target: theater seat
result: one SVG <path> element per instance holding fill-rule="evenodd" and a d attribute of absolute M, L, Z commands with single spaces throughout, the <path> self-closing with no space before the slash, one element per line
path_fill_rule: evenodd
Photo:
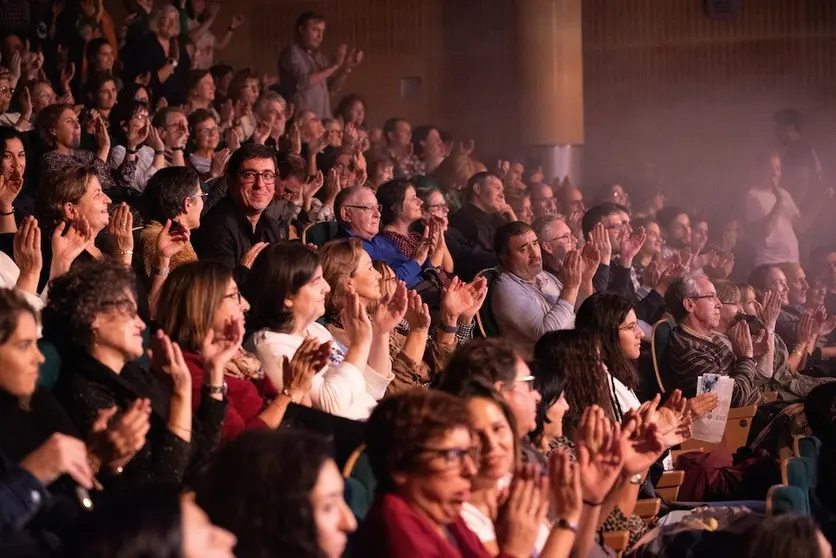
<path fill-rule="evenodd" d="M 302 232 L 301 239 L 304 244 L 312 244 L 318 247 L 322 247 L 325 243 L 338 237 L 339 229 L 338 223 L 334 221 L 322 221 L 307 226 Z"/>
<path fill-rule="evenodd" d="M 491 288 L 499 276 L 499 268 L 489 268 L 483 270 L 476 274 L 476 277 L 484 276 L 487 281 L 488 294 L 481 308 L 476 317 L 477 332 L 483 338 L 497 337 L 500 333 L 491 306 Z"/>
<path fill-rule="evenodd" d="M 38 348 L 45 357 L 45 361 L 40 365 L 39 370 L 38 385 L 46 388 L 50 390 L 54 389 L 57 382 L 62 363 L 62 359 L 55 345 L 41 338 L 38 342 Z"/>
<path fill-rule="evenodd" d="M 651 346 L 653 366 L 658 386 L 661 393 L 665 393 L 665 389 L 662 381 L 664 357 L 669 341 L 671 333 L 676 325 L 675 321 L 671 318 L 664 318 L 655 323 L 652 328 L 651 335 Z"/>

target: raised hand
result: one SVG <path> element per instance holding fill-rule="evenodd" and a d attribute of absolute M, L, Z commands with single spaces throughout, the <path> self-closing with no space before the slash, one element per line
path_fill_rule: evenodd
<path fill-rule="evenodd" d="M 801 316 L 796 327 L 797 341 L 800 343 L 807 343 L 811 342 L 816 338 L 819 327 L 814 316 L 814 312 L 807 310 Z"/>
<path fill-rule="evenodd" d="M 328 172 L 327 179 L 325 179 L 325 183 L 326 191 L 325 198 L 328 203 L 332 205 L 337 195 L 342 189 L 342 184 L 339 173 L 336 168 L 331 168 Z"/>
<path fill-rule="evenodd" d="M 640 251 L 646 240 L 646 232 L 643 227 L 639 227 L 635 232 L 627 224 L 621 246 L 621 256 L 624 261 L 631 261 L 638 253 Z"/>
<path fill-rule="evenodd" d="M 101 153 L 105 153 L 105 150 L 109 151 L 111 144 L 106 124 L 100 113 L 96 111 L 93 116 L 94 130 L 94 136 Z"/>
<path fill-rule="evenodd" d="M 577 250 L 572 250 L 567 252 L 564 258 L 563 264 L 559 273 L 559 277 L 564 289 L 577 289 L 580 285 L 584 276 L 584 261 L 581 253 Z"/>
<path fill-rule="evenodd" d="M 266 242 L 258 242 L 249 249 L 241 259 L 241 265 L 251 270 L 253 264 L 260 253 L 262 251 L 270 244 Z"/>
<path fill-rule="evenodd" d="M 333 65 L 339 67 L 343 66 L 345 62 L 348 52 L 348 48 L 346 44 L 339 45 L 335 54 Z"/>
<path fill-rule="evenodd" d="M 733 352 L 738 358 L 743 357 L 753 358 L 753 346 L 750 329 L 747 323 L 741 320 L 729 329 L 727 333 L 732 345 Z"/>
<path fill-rule="evenodd" d="M 591 282 L 600 264 L 600 252 L 599 245 L 593 242 L 587 242 L 584 246 L 581 252 L 581 258 L 583 266 L 582 282 L 586 283 Z"/>
<path fill-rule="evenodd" d="M 26 456 L 20 463 L 20 467 L 33 475 L 43 485 L 48 486 L 62 475 L 67 474 L 75 480 L 75 482 L 87 489 L 92 489 L 94 484 L 94 476 L 88 462 L 86 445 L 80 440 L 60 433 L 55 433 L 34 451 Z"/>
<path fill-rule="evenodd" d="M 373 325 L 367 313 L 366 309 L 357 293 L 353 292 L 349 296 L 346 306 L 341 311 L 341 321 L 348 337 L 351 341 L 350 345 L 358 345 L 371 343 L 373 331 Z"/>
<path fill-rule="evenodd" d="M 662 436 L 656 423 L 639 425 L 639 418 L 634 413 L 627 413 L 622 427 L 620 439 L 622 452 L 624 457 L 624 472 L 629 475 L 634 475 L 646 471 L 662 454 L 666 449 Z"/>
<path fill-rule="evenodd" d="M 214 177 L 219 177 L 225 174 L 229 160 L 231 156 L 231 152 L 229 148 L 224 148 L 214 152 L 210 167 L 210 174 Z"/>
<path fill-rule="evenodd" d="M 459 318 L 460 323 L 469 324 L 480 311 L 488 293 L 487 280 L 484 276 L 479 276 L 469 283 L 463 285 L 469 296 L 468 298 L 462 296 L 465 302 L 472 301 L 462 311 Z"/>
<path fill-rule="evenodd" d="M 20 103 L 20 112 L 21 118 L 28 121 L 32 115 L 33 108 L 30 91 L 29 87 L 24 87 L 19 101 Z"/>
<path fill-rule="evenodd" d="M 714 410 L 718 404 L 718 396 L 713 393 L 705 393 L 687 400 L 687 411 L 695 418 L 699 418 Z"/>
<path fill-rule="evenodd" d="M 403 320 L 408 308 L 409 300 L 408 293 L 405 282 L 399 280 L 392 296 L 386 295 L 380 302 L 374 314 L 374 326 L 377 331 L 381 333 L 390 333 Z"/>
<path fill-rule="evenodd" d="M 258 119 L 256 125 L 256 127 L 251 136 L 251 140 L 255 143 L 262 145 L 264 145 L 266 141 L 270 134 L 271 128 L 270 124 L 264 120 Z"/>
<path fill-rule="evenodd" d="M 84 251 L 89 248 L 94 240 L 92 230 L 86 218 L 82 217 L 80 220 L 70 223 L 69 227 L 66 222 L 60 222 L 53 233 L 51 242 L 53 257 L 53 263 L 60 266 L 60 272 L 66 272 L 74 260 Z"/>
<path fill-rule="evenodd" d="M 418 246 L 412 254 L 412 259 L 416 261 L 421 266 L 423 266 L 429 254 L 430 249 L 433 247 L 430 235 L 431 231 L 430 226 L 425 225 L 421 240 Z"/>
<path fill-rule="evenodd" d="M 131 119 L 128 126 L 126 147 L 130 150 L 135 150 L 146 141 L 150 132 L 151 126 L 147 117 L 135 114 Z"/>
<path fill-rule="evenodd" d="M 19 194 L 22 188 L 22 179 L 14 180 L 10 179 L 6 181 L 0 174 L 0 208 L 2 211 L 7 213 L 13 210 L 13 203 Z"/>
<path fill-rule="evenodd" d="M 291 151 L 297 155 L 301 154 L 302 145 L 301 131 L 297 123 L 291 124 L 289 132 L 288 131 L 291 147 Z"/>
<path fill-rule="evenodd" d="M 237 30 L 240 26 L 244 24 L 245 20 L 244 16 L 240 14 L 234 14 L 232 17 L 231 22 L 229 27 L 233 30 Z"/>
<path fill-rule="evenodd" d="M 508 498 L 500 510 L 496 523 L 497 542 L 502 554 L 509 556 L 531 556 L 541 527 L 544 523 L 549 505 L 549 479 L 541 474 L 538 466 L 529 464 L 520 467 L 512 480 Z"/>
<path fill-rule="evenodd" d="M 171 341 L 169 337 L 160 329 L 152 340 L 151 347 L 151 358 L 154 369 L 167 375 L 172 379 L 173 387 L 174 394 L 184 394 L 190 392 L 192 384 L 191 374 L 186 364 L 181 350 L 178 344 Z"/>
<path fill-rule="evenodd" d="M 123 256 L 133 251 L 134 244 L 133 231 L 133 217 L 129 207 L 124 201 L 116 209 L 111 216 L 107 228 L 107 233 L 115 243 L 116 247 Z"/>
<path fill-rule="evenodd" d="M 580 479 L 580 466 L 573 466 L 570 455 L 562 449 L 557 449 L 552 454 L 549 461 L 549 477 L 555 516 L 561 518 L 572 524 L 577 524 L 580 519 L 583 503 L 583 492 Z"/>
<path fill-rule="evenodd" d="M 313 199 L 316 194 L 323 186 L 325 181 L 323 173 L 318 170 L 313 178 L 309 180 L 303 185 L 301 193 L 301 199 L 298 203 L 302 203 L 305 208 L 310 208 Z"/>
<path fill-rule="evenodd" d="M 364 52 L 361 50 L 357 50 L 352 48 L 351 52 L 346 60 L 346 68 L 352 69 L 358 66 L 363 61 L 364 57 Z"/>
<path fill-rule="evenodd" d="M 576 432 L 575 441 L 577 452 L 580 485 L 585 499 L 597 503 L 602 502 L 615 484 L 624 464 L 623 450 L 618 426 L 612 423 L 600 407 L 593 405 L 585 410 Z"/>
<path fill-rule="evenodd" d="M 37 286 L 43 265 L 41 242 L 41 232 L 36 219 L 32 216 L 27 216 L 23 220 L 19 229 L 15 235 L 13 243 L 13 252 L 14 260 L 20 270 L 20 276 L 17 287 L 36 295 Z M 26 280 L 26 284 L 22 284 L 21 279 Z"/>
<path fill-rule="evenodd" d="M 406 314 L 404 318 L 409 325 L 410 331 L 428 330 L 431 323 L 430 311 L 428 305 L 424 303 L 419 294 L 413 290 L 408 291 L 408 306 Z"/>
<path fill-rule="evenodd" d="M 765 291 L 763 295 L 763 299 L 761 315 L 759 316 L 763 322 L 767 330 L 774 331 L 781 309 L 781 294 L 776 291 Z"/>
<path fill-rule="evenodd" d="M 211 379 L 212 385 L 217 385 L 222 382 L 225 369 L 227 365 L 240 351 L 244 336 L 244 322 L 239 316 L 228 320 L 224 325 L 224 333 L 218 334 L 210 327 L 204 337 L 201 347 L 201 357 L 208 373 L 207 380 Z"/>
<path fill-rule="evenodd" d="M 458 321 L 461 315 L 474 307 L 474 296 L 473 291 L 460 281 L 459 277 L 454 277 L 446 289 L 442 291 L 441 310 L 442 319 L 446 322 L 449 321 L 454 323 Z"/>
<path fill-rule="evenodd" d="M 113 469 L 125 466 L 145 444 L 150 425 L 151 404 L 149 399 L 136 399 L 123 414 L 117 417 L 118 408 L 114 406 L 109 409 L 100 410 L 97 417 L 92 426 L 92 434 L 88 446 L 88 451 L 98 456 L 103 464 L 109 464 Z"/>
<path fill-rule="evenodd" d="M 599 251 L 599 263 L 602 265 L 609 265 L 612 258 L 612 247 L 610 239 L 606 229 L 603 224 L 599 222 L 593 228 L 589 235 L 588 242 L 593 243 Z"/>
<path fill-rule="evenodd" d="M 147 145 L 156 152 L 163 151 L 165 147 L 165 145 L 161 137 L 157 128 L 149 124 L 148 128 L 148 134 L 145 141 L 146 145 Z"/>
<path fill-rule="evenodd" d="M 317 373 L 328 364 L 331 352 L 330 342 L 320 344 L 316 338 L 306 337 L 291 359 L 283 356 L 283 387 L 290 392 L 292 401 L 299 403 L 307 399 L 310 392 L 313 380 Z"/>

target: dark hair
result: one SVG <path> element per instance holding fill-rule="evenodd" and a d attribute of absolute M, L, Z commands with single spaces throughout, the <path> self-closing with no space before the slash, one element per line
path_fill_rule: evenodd
<path fill-rule="evenodd" d="M 325 16 L 318 13 L 314 11 L 305 11 L 297 17 L 295 26 L 298 34 L 298 29 L 306 24 L 311 21 L 326 21 Z"/>
<path fill-rule="evenodd" d="M 551 422 L 547 415 L 552 406 L 555 405 L 565 390 L 566 380 L 563 369 L 556 367 L 552 367 L 538 361 L 533 361 L 530 365 L 534 378 L 533 387 L 541 396 L 536 408 L 536 427 L 529 435 L 530 439 L 536 443 L 540 442 L 544 433 L 545 425 Z"/>
<path fill-rule="evenodd" d="M 770 271 L 775 268 L 780 269 L 779 264 L 761 264 L 753 269 L 750 273 L 748 277 L 747 283 L 753 287 L 757 295 L 760 296 L 764 290 L 768 289 L 767 278 Z"/>
<path fill-rule="evenodd" d="M 117 493 L 105 495 L 92 511 L 82 516 L 67 545 L 70 549 L 67 555 L 76 558 L 97 558 L 106 556 L 124 558 L 178 558 L 182 556 L 184 536 L 183 532 L 182 503 L 180 488 L 174 485 L 160 484 L 147 484 Z"/>
<path fill-rule="evenodd" d="M 507 384 L 515 381 L 517 364 L 519 357 L 508 342 L 499 338 L 491 339 L 475 339 L 455 351 L 441 374 L 437 375 L 435 379 L 435 388 L 451 393 L 455 393 L 461 390 L 460 386 L 475 379 L 480 379 L 492 384 L 499 382 Z"/>
<path fill-rule="evenodd" d="M 317 532 L 311 496 L 323 466 L 333 458 L 329 444 L 319 436 L 302 430 L 284 429 L 279 430 L 262 429 L 245 432 L 221 448 L 214 456 L 196 484 L 196 500 L 215 524 L 233 532 L 237 538 L 235 553 L 239 558 L 266 558 L 274 556 L 318 557 Z"/>
<path fill-rule="evenodd" d="M 90 40 L 85 47 L 85 58 L 88 63 L 88 67 L 89 71 L 93 71 L 93 61 L 101 47 L 110 44 L 106 38 L 102 37 L 98 37 Z M 114 56 L 117 54 L 114 50 Z"/>
<path fill-rule="evenodd" d="M 389 141 L 388 136 L 389 133 L 394 133 L 397 128 L 397 124 L 400 122 L 404 122 L 409 123 L 409 121 L 403 118 L 397 117 L 393 117 L 386 120 L 382 129 L 384 139 L 388 142 Z"/>
<path fill-rule="evenodd" d="M 208 75 L 211 75 L 209 70 L 201 69 L 194 69 L 189 72 L 188 76 L 187 87 L 187 94 L 191 92 L 195 88 L 196 88 L 200 81 L 201 80 Z"/>
<path fill-rule="evenodd" d="M 135 115 L 141 110 L 147 110 L 150 119 L 151 109 L 147 102 L 137 101 L 132 98 L 127 100 L 118 102 L 113 108 L 109 116 L 109 130 L 115 145 L 127 145 L 127 133 L 122 129 L 123 124 L 128 124 Z"/>
<path fill-rule="evenodd" d="M 412 136 L 413 152 L 418 158 L 423 159 L 424 155 L 424 146 L 420 143 L 426 141 L 429 135 L 433 130 L 437 130 L 436 126 L 428 125 L 421 125 L 412 130 Z"/>
<path fill-rule="evenodd" d="M 442 437 L 455 428 L 471 428 L 467 404 L 461 399 L 437 390 L 413 389 L 382 399 L 372 412 L 366 426 L 366 452 L 375 477 L 379 483 L 377 488 L 380 493 L 393 492 L 396 488 L 393 478 L 394 474 L 414 471 L 419 450 L 435 438 Z"/>
<path fill-rule="evenodd" d="M 501 181 L 501 178 L 495 173 L 488 171 L 481 171 L 471 176 L 468 180 L 465 190 L 468 200 L 472 200 L 475 195 L 475 186 L 478 185 L 483 187 L 489 178 L 495 178 Z"/>
<path fill-rule="evenodd" d="M 2 157 L 6 150 L 6 146 L 9 140 L 14 139 L 20 141 L 26 152 L 27 144 L 20 132 L 18 132 L 15 128 L 3 126 L 4 127 L 0 127 L 0 157 Z M 27 174 L 28 168 L 24 170 L 24 176 Z M 28 153 L 27 155 L 27 164 L 28 162 Z"/>
<path fill-rule="evenodd" d="M 624 354 L 620 346 L 619 333 L 619 327 L 633 308 L 629 300 L 617 294 L 609 293 L 595 293 L 583 302 L 577 312 L 575 322 L 575 328 L 588 331 L 597 337 L 600 343 L 601 359 L 606 364 L 611 375 L 616 378 L 629 388 L 635 391 L 638 387 L 638 376 L 635 363 L 631 362 Z"/>
<path fill-rule="evenodd" d="M 124 302 L 126 292 L 133 294 L 136 301 L 136 278 L 132 270 L 112 260 L 90 262 L 76 262 L 68 272 L 53 279 L 49 285 L 49 302 L 42 312 L 44 337 L 62 348 L 87 350 L 93 342 L 94 335 L 92 325 L 96 315 L 113 308 Z"/>
<path fill-rule="evenodd" d="M 365 108 L 367 105 L 364 97 L 358 94 L 352 93 L 342 97 L 334 112 L 334 117 L 341 117 L 345 121 L 349 121 L 349 114 L 351 109 L 355 103 L 361 103 Z"/>
<path fill-rule="evenodd" d="M 377 190 L 376 195 L 378 202 L 382 207 L 381 212 L 381 225 L 385 226 L 390 224 L 396 220 L 402 213 L 407 191 L 410 187 L 415 188 L 412 180 L 403 178 L 397 178 L 381 185 Z"/>
<path fill-rule="evenodd" d="M 443 192 L 439 187 L 433 184 L 426 183 L 419 186 L 416 184 L 416 193 L 419 198 L 423 202 L 425 207 L 429 204 L 429 199 L 432 194 L 437 192 L 443 196 Z"/>
<path fill-rule="evenodd" d="M 609 412 L 611 417 L 615 419 L 615 405 L 610 388 L 611 382 L 601 367 L 598 352 L 599 345 L 594 335 L 587 331 L 574 329 L 547 332 L 535 344 L 534 357 L 539 366 L 547 368 L 550 373 L 559 373 L 565 378 L 564 393 L 570 409 L 565 422 L 569 430 L 573 429 L 585 409 L 593 404 L 598 405 Z"/>
<path fill-rule="evenodd" d="M 29 312 L 38 322 L 38 315 L 34 308 L 19 293 L 12 289 L 0 288 L 0 345 L 5 345 L 14 333 L 17 328 L 20 313 Z"/>
<path fill-rule="evenodd" d="M 45 147 L 49 150 L 55 149 L 56 141 L 52 133 L 53 130 L 57 125 L 63 112 L 67 110 L 73 110 L 72 105 L 58 103 L 49 105 L 41 110 L 36 117 L 35 127 L 38 133 L 39 138 Z"/>
<path fill-rule="evenodd" d="M 658 211 L 656 214 L 656 219 L 657 223 L 663 231 L 666 231 L 677 217 L 683 214 L 687 215 L 687 212 L 678 207 L 672 206 L 666 206 Z"/>
<path fill-rule="evenodd" d="M 185 116 L 185 112 L 181 109 L 177 107 L 166 106 L 166 107 L 160 109 L 155 112 L 152 118 L 152 125 L 156 128 L 164 129 L 167 125 L 168 118 L 170 114 L 179 113 Z"/>
<path fill-rule="evenodd" d="M 308 177 L 308 168 L 307 163 L 302 156 L 290 151 L 279 151 L 277 157 L 277 172 L 281 180 L 286 180 L 292 176 L 296 177 L 300 182 L 305 182 Z"/>
<path fill-rule="evenodd" d="M 521 221 L 515 221 L 506 224 L 498 228 L 494 234 L 493 245 L 494 251 L 499 259 L 507 255 L 511 238 L 523 235 L 533 231 L 531 226 Z"/>
<path fill-rule="evenodd" d="M 185 200 L 194 195 L 196 190 L 200 188 L 200 180 L 196 171 L 189 167 L 167 167 L 157 171 L 149 180 L 142 194 L 148 217 L 155 221 L 165 224 L 166 220 L 174 218 L 185 211 Z"/>
<path fill-rule="evenodd" d="M 189 132 L 191 136 L 196 136 L 196 126 L 211 119 L 217 121 L 216 113 L 212 110 L 208 109 L 197 109 L 188 115 Z"/>
<path fill-rule="evenodd" d="M 245 143 L 231 155 L 228 163 L 226 175 L 227 183 L 231 185 L 237 182 L 237 178 L 245 162 L 251 160 L 272 160 L 275 167 L 276 161 L 275 150 L 270 146 L 253 143 Z"/>
<path fill-rule="evenodd" d="M 796 132 L 802 132 L 804 121 L 803 115 L 797 110 L 788 108 L 778 111 L 773 114 L 773 121 L 781 126 L 793 128 Z"/>
<path fill-rule="evenodd" d="M 233 72 L 232 66 L 225 64 L 215 64 L 209 70 L 214 80 L 218 80 L 223 77 Z"/>
<path fill-rule="evenodd" d="M 96 108 L 97 98 L 97 93 L 102 86 L 108 82 L 112 82 L 116 85 L 116 79 L 110 72 L 98 72 L 92 76 L 85 85 L 84 99 L 86 108 Z"/>
<path fill-rule="evenodd" d="M 122 89 L 117 93 L 117 103 L 116 107 L 129 101 L 134 101 L 137 93 L 140 89 L 144 89 L 148 93 L 149 101 L 153 99 L 151 90 L 143 85 L 132 82 L 130 82 L 123 85 Z"/>
<path fill-rule="evenodd" d="M 235 73 L 230 83 L 228 90 L 228 96 L 234 103 L 241 99 L 241 91 L 246 84 L 247 81 L 252 80 L 259 80 L 259 76 L 250 68 L 248 67 L 240 70 Z"/>
<path fill-rule="evenodd" d="M 318 253 L 309 247 L 298 242 L 287 241 L 268 246 L 259 254 L 253 266 L 246 284 L 246 297 L 251 303 L 252 307 L 250 320 L 254 329 L 266 328 L 278 332 L 288 332 L 293 326 L 293 313 L 285 307 L 285 300 L 289 297 L 296 295 L 303 286 L 310 282 L 320 263 Z"/>
<path fill-rule="evenodd" d="M 584 214 L 582 220 L 582 231 L 585 239 L 591 233 L 596 224 L 598 224 L 605 217 L 619 213 L 624 210 L 622 206 L 609 202 L 598 204 L 588 209 Z"/>
<path fill-rule="evenodd" d="M 747 541 L 746 558 L 784 558 L 792 556 L 807 556 L 812 557 L 821 555 L 817 535 L 818 529 L 813 519 L 792 513 L 777 515 L 768 515 L 760 520 L 751 530 L 747 531 Z"/>

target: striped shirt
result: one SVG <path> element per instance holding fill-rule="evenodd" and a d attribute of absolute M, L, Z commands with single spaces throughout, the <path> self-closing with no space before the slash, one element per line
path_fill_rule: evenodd
<path fill-rule="evenodd" d="M 742 407 L 759 403 L 761 394 L 756 385 L 756 361 L 748 357 L 737 357 L 719 338 L 716 333 L 710 338 L 700 335 L 680 325 L 673 330 L 664 357 L 665 365 L 661 371 L 665 390 L 669 392 L 680 388 L 684 397 L 695 397 L 698 377 L 704 374 L 715 374 L 732 377 L 735 381 L 731 403 L 732 407 Z"/>

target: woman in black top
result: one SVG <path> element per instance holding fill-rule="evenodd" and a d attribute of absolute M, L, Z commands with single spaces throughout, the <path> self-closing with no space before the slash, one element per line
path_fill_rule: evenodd
<path fill-rule="evenodd" d="M 147 371 L 134 361 L 142 355 L 144 322 L 138 317 L 134 275 L 131 270 L 112 262 L 79 263 L 68 273 L 53 280 L 50 285 L 50 300 L 44 311 L 44 336 L 58 347 L 63 363 L 55 391 L 79 430 L 85 435 L 90 432 L 100 411 L 114 407 L 121 413 L 132 407 L 137 400 L 148 399 L 150 407 L 150 427 L 146 443 L 110 484 L 118 486 L 133 485 L 147 481 L 181 483 L 191 462 L 201 460 L 216 447 L 220 439 L 221 425 L 226 409 L 223 386 L 206 386 L 193 421 L 191 399 L 191 376 L 179 348 L 160 332 L 153 338 L 153 372 Z"/>

